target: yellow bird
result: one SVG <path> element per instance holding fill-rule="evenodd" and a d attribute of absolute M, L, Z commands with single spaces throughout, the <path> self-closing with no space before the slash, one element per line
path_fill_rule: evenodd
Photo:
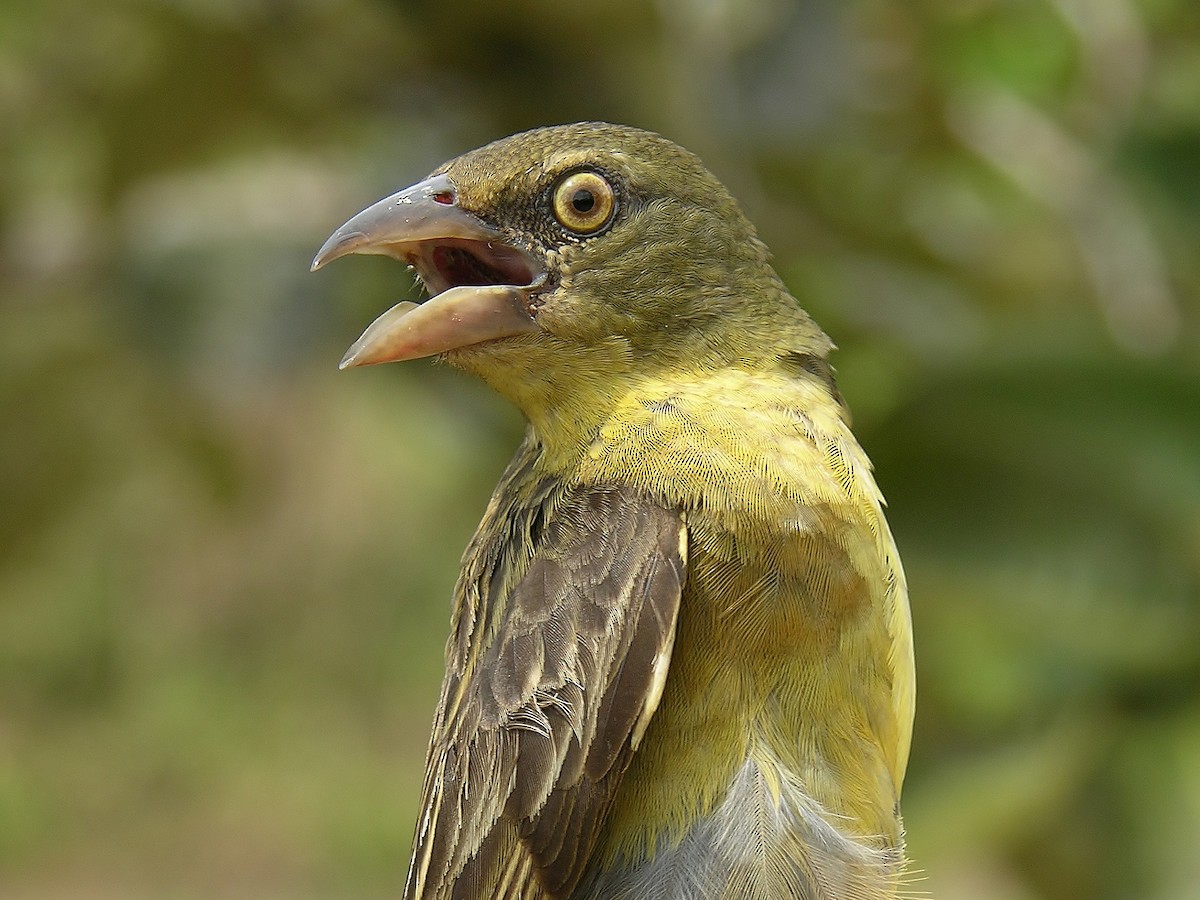
<path fill-rule="evenodd" d="M 348 352 L 342 367 L 434 356 L 482 378 L 524 412 L 529 427 L 466 552 L 455 594 L 444 682 L 435 718 L 405 898 L 858 900 L 897 897 L 904 864 L 900 798 L 914 711 L 913 651 L 905 580 L 866 455 L 853 437 L 828 359 L 833 344 L 784 286 L 738 204 L 695 156 L 652 132 L 588 122 L 536 130 L 498 141 L 446 163 L 427 179 L 360 212 L 332 235 L 312 267 L 351 253 L 387 254 L 413 266 L 431 296 L 424 304 L 401 303 L 378 318 Z"/>

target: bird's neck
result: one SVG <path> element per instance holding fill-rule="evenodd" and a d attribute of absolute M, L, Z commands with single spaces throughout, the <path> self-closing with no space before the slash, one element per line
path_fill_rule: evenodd
<path fill-rule="evenodd" d="M 738 353 L 726 348 L 698 348 L 683 345 L 649 354 L 633 349 L 627 340 L 616 338 L 584 346 L 543 340 L 534 345 L 494 348 L 485 356 L 458 355 L 451 362 L 479 376 L 522 411 L 542 452 L 544 471 L 572 480 L 575 474 L 594 470 L 597 454 L 615 453 L 614 435 L 622 435 L 635 458 L 627 461 L 636 470 L 646 466 L 654 448 L 675 441 L 712 437 L 714 430 L 739 440 L 763 427 L 762 417 L 747 407 L 747 396 L 765 397 L 773 408 L 827 408 L 839 423 L 842 411 L 826 363 L 823 375 L 797 367 L 794 360 L 803 357 L 824 362 L 830 341 L 816 330 L 787 344 L 788 349 L 770 348 L 766 332 L 748 346 L 768 349 Z M 663 471 L 672 471 L 671 459 L 663 459 Z"/>
<path fill-rule="evenodd" d="M 494 348 L 485 356 L 459 354 L 450 360 L 453 364 L 478 376 L 517 407 L 527 418 L 536 443 L 540 446 L 545 467 L 559 474 L 568 473 L 586 453 L 589 444 L 627 396 L 636 390 L 644 375 L 630 355 L 628 346 L 618 341 L 588 347 L 555 345 L 546 341 L 531 347 Z"/>
<path fill-rule="evenodd" d="M 602 379 L 603 388 L 576 386 L 545 402 L 523 407 L 542 452 L 540 467 L 548 474 L 581 483 L 630 482 L 668 502 L 687 508 L 698 504 L 739 521 L 745 517 L 786 521 L 795 516 L 793 489 L 804 482 L 804 472 L 796 470 L 796 460 L 814 452 L 813 444 L 832 443 L 856 449 L 841 406 L 824 380 L 779 364 L 774 366 L 732 364 L 723 368 L 677 369 Z M 777 485 L 768 496 L 758 496 L 764 483 Z M 870 483 L 868 464 L 863 461 L 864 483 Z M 758 528 L 759 522 L 743 521 L 742 526 Z M 577 396 L 586 402 L 559 402 Z M 819 453 L 811 464 L 822 465 Z"/>

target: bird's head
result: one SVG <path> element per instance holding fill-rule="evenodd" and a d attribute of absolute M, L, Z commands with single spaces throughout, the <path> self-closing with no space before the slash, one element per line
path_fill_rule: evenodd
<path fill-rule="evenodd" d="M 343 367 L 438 355 L 481 376 L 533 418 L 548 404 L 595 403 L 594 385 L 671 370 L 759 364 L 765 359 L 797 353 L 824 358 L 832 345 L 775 276 L 765 248 L 729 193 L 694 155 L 653 133 L 598 122 L 538 129 L 494 142 L 443 165 L 424 181 L 384 199 L 350 219 L 330 237 L 314 259 L 313 268 L 350 253 L 386 254 L 411 264 L 431 295 L 424 303 L 399 303 L 374 322 L 345 355 Z"/>

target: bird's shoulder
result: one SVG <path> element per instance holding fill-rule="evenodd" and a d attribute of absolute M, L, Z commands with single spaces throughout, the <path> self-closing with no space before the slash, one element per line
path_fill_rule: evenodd
<path fill-rule="evenodd" d="M 815 510 L 835 510 L 837 515 L 867 521 L 878 518 L 882 501 L 871 473 L 871 464 L 850 431 L 844 407 L 831 382 L 784 365 L 771 368 L 732 366 L 723 369 L 650 375 L 642 379 L 616 401 L 574 465 L 573 477 L 586 484 L 629 483 L 686 510 L 703 510 L 734 530 L 756 532 L 762 529 L 792 531 L 809 526 Z"/>

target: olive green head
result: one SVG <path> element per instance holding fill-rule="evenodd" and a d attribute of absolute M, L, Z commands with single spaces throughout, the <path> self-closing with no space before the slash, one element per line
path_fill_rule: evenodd
<path fill-rule="evenodd" d="M 481 376 L 522 405 L 580 389 L 588 382 L 632 372 L 721 367 L 795 354 L 824 357 L 832 345 L 781 283 L 769 264 L 767 250 L 729 193 L 693 154 L 653 133 L 598 122 L 541 128 L 497 141 L 447 162 L 424 181 L 365 210 L 337 231 L 318 255 L 315 266 L 350 252 L 388 253 L 412 264 L 433 296 L 422 305 L 404 304 L 384 314 L 349 353 L 345 364 L 364 364 L 436 354 Z"/>

